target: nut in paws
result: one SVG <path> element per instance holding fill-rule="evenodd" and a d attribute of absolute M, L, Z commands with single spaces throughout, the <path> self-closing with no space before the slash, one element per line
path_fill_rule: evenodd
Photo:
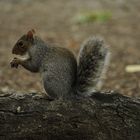
<path fill-rule="evenodd" d="M 11 61 L 11 63 L 10 64 L 12 68 L 14 68 L 12 67 L 18 68 L 19 63 L 19 59 L 15 58 Z"/>

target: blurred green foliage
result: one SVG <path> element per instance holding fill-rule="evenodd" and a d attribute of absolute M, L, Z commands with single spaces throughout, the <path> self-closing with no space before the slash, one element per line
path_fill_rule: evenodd
<path fill-rule="evenodd" d="M 97 11 L 95 12 L 91 11 L 89 12 L 81 13 L 75 16 L 74 21 L 79 24 L 87 23 L 99 21 L 100 22 L 105 22 L 111 19 L 112 17 L 112 13 L 107 11 Z"/>

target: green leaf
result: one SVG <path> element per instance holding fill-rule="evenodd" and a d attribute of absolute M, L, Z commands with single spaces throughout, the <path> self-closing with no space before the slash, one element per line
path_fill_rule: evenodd
<path fill-rule="evenodd" d="M 74 21 L 77 23 L 81 23 L 79 24 L 85 23 L 96 22 L 97 21 L 101 22 L 105 22 L 111 19 L 112 15 L 111 12 L 100 11 L 98 12 L 88 12 L 79 14 L 75 16 Z"/>

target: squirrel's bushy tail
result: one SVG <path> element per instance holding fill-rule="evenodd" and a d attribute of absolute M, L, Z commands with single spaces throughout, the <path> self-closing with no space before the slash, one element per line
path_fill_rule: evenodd
<path fill-rule="evenodd" d="M 109 61 L 110 55 L 110 53 L 103 40 L 93 37 L 85 41 L 81 47 L 81 49 L 79 53 L 78 63 L 77 78 L 77 92 L 82 95 L 84 96 L 88 96 L 90 94 L 95 91 L 100 90 L 104 76 L 105 71 L 106 72 Z"/>

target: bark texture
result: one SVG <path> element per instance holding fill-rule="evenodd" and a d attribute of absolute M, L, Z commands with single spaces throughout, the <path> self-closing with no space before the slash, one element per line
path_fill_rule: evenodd
<path fill-rule="evenodd" d="M 0 92 L 0 140 L 18 140 L 16 139 L 25 140 L 86 140 L 140 140 L 140 99 L 132 98 L 121 95 L 117 93 L 94 93 L 92 97 L 83 99 L 61 100 L 49 101 L 35 93 L 28 94 L 16 93 L 4 93 Z"/>

